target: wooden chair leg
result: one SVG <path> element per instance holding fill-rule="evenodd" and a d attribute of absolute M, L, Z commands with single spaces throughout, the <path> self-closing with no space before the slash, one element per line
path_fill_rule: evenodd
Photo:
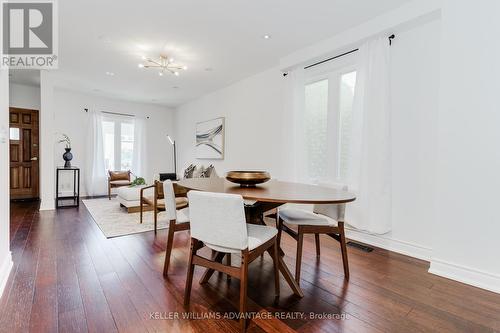
<path fill-rule="evenodd" d="M 276 241 L 277 239 L 277 243 L 278 251 L 280 256 L 284 256 L 284 252 L 281 251 L 281 247 L 280 246 L 281 242 L 282 230 L 283 224 L 283 220 L 278 217 L 280 216 L 277 216 L 277 222 L 278 226 L 277 227 L 278 231 Z"/>
<path fill-rule="evenodd" d="M 163 274 L 166 278 L 168 271 L 173 244 L 173 240 L 175 231 L 175 220 L 171 220 L 169 224 L 168 237 L 167 236 L 166 252 L 164 266 Z"/>
<path fill-rule="evenodd" d="M 156 236 L 157 232 L 157 217 L 158 211 L 155 206 L 153 213 L 154 215 L 154 233 Z"/>
<path fill-rule="evenodd" d="M 141 196 L 140 201 L 140 224 L 144 223 L 143 222 L 143 201 Z"/>
<path fill-rule="evenodd" d="M 304 234 L 300 225 L 298 228 L 298 239 L 297 243 L 296 262 L 296 266 L 295 279 L 298 285 L 300 285 L 300 280 L 301 264 L 302 254 L 303 242 L 303 238 Z"/>
<path fill-rule="evenodd" d="M 240 299 L 239 303 L 240 319 L 240 331 L 244 333 L 246 330 L 247 325 L 246 316 L 246 307 L 247 303 L 246 296 L 247 298 L 248 276 L 248 250 L 242 250 L 242 257 L 240 275 Z"/>
<path fill-rule="evenodd" d="M 207 269 L 202 277 L 199 282 L 201 284 L 207 283 L 208 281 L 215 271 L 216 270 L 209 268 L 211 269 Z M 215 252 L 215 257 L 213 252 L 212 254 L 212 261 L 214 261 L 220 263 L 221 263 L 225 255 L 225 253 L 221 252 Z"/>
<path fill-rule="evenodd" d="M 338 223 L 338 227 L 340 230 L 340 245 L 342 254 L 343 264 L 345 279 L 349 280 L 349 270 L 348 259 L 346 241 L 345 233 L 344 229 L 344 225 L 343 221 Z"/>
<path fill-rule="evenodd" d="M 320 236 L 317 232 L 315 235 L 316 252 L 317 257 L 321 256 L 320 255 Z"/>
<path fill-rule="evenodd" d="M 110 201 L 111 199 L 111 185 L 112 184 L 108 183 L 108 197 Z"/>
<path fill-rule="evenodd" d="M 197 247 L 198 241 L 194 239 L 191 239 L 191 245 L 189 258 L 187 274 L 185 290 L 184 301 L 184 306 L 186 307 L 189 305 L 193 278 L 194 268 L 193 261 L 193 257 L 197 250 Z"/>
<path fill-rule="evenodd" d="M 275 301 L 277 302 L 279 298 L 280 292 L 279 267 L 278 256 L 279 256 L 277 243 L 275 239 L 274 245 L 271 250 L 274 267 L 274 272 L 275 292 Z"/>
<path fill-rule="evenodd" d="M 231 266 L 231 253 L 227 253 L 226 256 L 226 264 L 227 266 Z M 231 276 L 229 275 L 227 275 L 227 281 L 230 282 L 231 280 Z"/>

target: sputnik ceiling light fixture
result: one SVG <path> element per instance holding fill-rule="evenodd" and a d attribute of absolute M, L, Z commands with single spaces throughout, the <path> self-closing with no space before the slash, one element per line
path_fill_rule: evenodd
<path fill-rule="evenodd" d="M 151 68 L 159 70 L 159 75 L 162 76 L 167 72 L 176 75 L 174 76 L 179 76 L 180 70 L 186 70 L 188 66 L 183 66 L 178 64 L 174 62 L 174 59 L 165 55 L 160 55 L 160 59 L 154 59 L 146 57 L 142 57 L 144 62 L 138 65 L 139 68 Z"/>

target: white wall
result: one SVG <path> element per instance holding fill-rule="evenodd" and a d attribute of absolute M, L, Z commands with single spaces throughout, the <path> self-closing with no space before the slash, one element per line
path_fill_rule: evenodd
<path fill-rule="evenodd" d="M 0 69 L 0 297 L 5 287 L 12 265 L 12 261 L 9 243 L 10 208 L 9 197 L 9 143 L 8 139 L 9 117 L 9 93 L 8 70 Z"/>
<path fill-rule="evenodd" d="M 39 138 L 40 146 L 39 157 L 40 175 L 39 179 L 40 183 L 40 210 L 51 210 L 55 208 L 54 194 L 55 186 L 55 166 L 53 157 L 54 155 L 54 145 L 55 139 L 54 130 L 55 114 L 54 91 L 54 80 L 53 75 L 50 71 L 42 70 L 40 74 L 41 87 L 40 92 L 40 100 L 39 131 Z"/>
<path fill-rule="evenodd" d="M 499 221 L 500 151 L 498 144 L 500 140 L 500 93 L 500 46 L 498 39 L 500 28 L 498 17 L 500 1 L 488 1 L 446 0 L 443 7 L 442 21 L 441 102 L 439 117 L 439 147 L 437 175 L 438 183 L 437 192 L 438 222 L 433 229 L 434 239 L 431 272 L 500 292 L 500 225 Z"/>
<path fill-rule="evenodd" d="M 172 155 L 172 147 L 165 138 L 167 133 L 173 134 L 173 114 L 168 108 L 150 104 L 135 103 L 99 97 L 89 94 L 72 92 L 56 88 L 54 95 L 55 107 L 55 114 L 54 133 L 66 133 L 72 139 L 72 150 L 73 156 L 72 165 L 80 167 L 82 172 L 81 187 L 81 196 L 86 195 L 85 180 L 84 182 L 87 134 L 90 114 L 85 112 L 84 109 L 130 114 L 142 117 L 150 116 L 146 121 L 147 149 L 145 154 L 148 158 L 147 163 L 148 168 L 144 177 L 149 181 L 160 172 L 173 172 Z M 53 158 L 55 165 L 63 165 L 62 155 L 64 151 L 64 144 L 56 144 Z M 72 182 L 62 181 L 61 190 L 66 191 L 71 190 Z"/>
<path fill-rule="evenodd" d="M 9 106 L 14 107 L 29 109 L 40 110 L 41 103 L 40 100 L 40 87 L 37 87 L 11 83 L 9 87 Z"/>
<path fill-rule="evenodd" d="M 285 172 L 286 165 L 283 158 L 285 149 L 289 149 L 283 141 L 283 131 L 288 130 L 282 127 L 282 121 L 285 116 L 283 104 L 283 78 L 278 68 L 273 68 L 198 99 L 182 106 L 177 109 L 175 118 L 179 173 L 188 165 L 192 163 L 205 165 L 214 164 L 218 174 L 222 175 L 231 169 L 245 169 L 266 170 L 270 172 L 273 177 L 282 178 Z M 213 119 L 224 115 L 226 128 L 225 137 L 225 160 L 195 160 L 195 130 L 197 122 Z"/>
<path fill-rule="evenodd" d="M 394 198 L 393 213 L 394 228 L 391 233 L 381 236 L 372 236 L 356 232 L 349 232 L 350 237 L 421 258 L 429 259 L 432 243 L 428 233 L 435 220 L 434 200 L 437 123 L 439 70 L 440 20 L 434 20 L 399 32 L 391 50 L 393 134 L 393 194 Z M 273 178 L 287 179 L 292 166 L 288 165 L 285 153 L 293 149 L 284 138 L 293 136 L 293 131 L 285 127 L 287 123 L 283 92 L 285 80 L 276 67 L 179 107 L 176 113 L 176 123 L 180 165 L 185 166 L 193 162 L 206 165 L 213 162 L 219 175 L 231 169 L 262 169 L 270 171 Z M 219 116 L 226 116 L 226 158 L 221 161 L 195 160 L 195 123 Z"/>

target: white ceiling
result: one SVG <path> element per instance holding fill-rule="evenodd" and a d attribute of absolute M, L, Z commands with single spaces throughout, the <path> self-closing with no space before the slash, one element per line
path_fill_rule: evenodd
<path fill-rule="evenodd" d="M 123 99 L 175 106 L 230 84 L 236 81 L 276 65 L 280 58 L 294 51 L 334 35 L 399 6 L 409 0 L 269 0 L 144 0 L 140 1 L 120 0 L 59 1 L 59 68 L 56 73 L 58 86 Z M 157 57 L 162 52 L 166 52 L 180 63 L 190 67 L 178 77 L 171 75 L 160 77 L 156 71 L 137 68 L 142 56 Z M 266 34 L 272 35 L 270 39 L 261 38 Z M 115 76 L 108 76 L 105 72 L 114 72 Z"/>

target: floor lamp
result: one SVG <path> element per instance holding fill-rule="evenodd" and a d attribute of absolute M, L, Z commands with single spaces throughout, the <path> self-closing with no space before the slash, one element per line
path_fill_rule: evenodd
<path fill-rule="evenodd" d="M 176 145 L 175 140 L 172 140 L 172 139 L 168 134 L 167 137 L 171 145 L 173 145 L 173 156 L 174 168 L 175 180 L 177 180 L 177 176 L 176 161 Z"/>

